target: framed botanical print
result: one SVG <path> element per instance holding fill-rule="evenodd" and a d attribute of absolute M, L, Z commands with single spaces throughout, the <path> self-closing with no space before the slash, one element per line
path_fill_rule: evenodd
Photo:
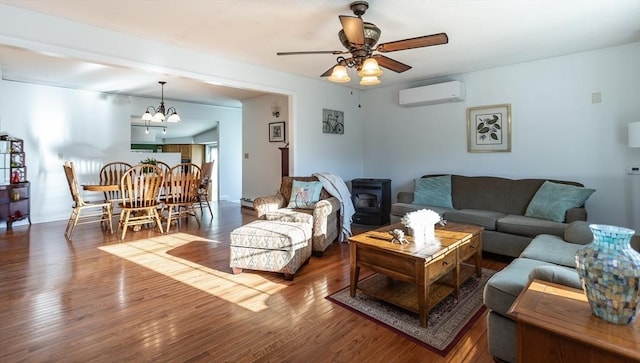
<path fill-rule="evenodd" d="M 493 105 L 467 108 L 467 130 L 468 152 L 511 152 L 511 108 L 510 104 Z"/>

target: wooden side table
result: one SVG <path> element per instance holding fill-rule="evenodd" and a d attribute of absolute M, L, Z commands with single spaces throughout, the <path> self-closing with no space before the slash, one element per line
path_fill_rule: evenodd
<path fill-rule="evenodd" d="M 517 362 L 608 362 L 640 362 L 640 319 L 629 325 L 616 325 L 596 317 L 593 313 L 583 291 L 565 286 L 534 279 L 515 301 L 508 313 L 517 323 Z"/>

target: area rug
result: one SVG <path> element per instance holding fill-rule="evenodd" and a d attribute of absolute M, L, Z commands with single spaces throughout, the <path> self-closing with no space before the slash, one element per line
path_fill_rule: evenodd
<path fill-rule="evenodd" d="M 359 289 L 354 298 L 350 297 L 348 286 L 328 296 L 327 299 L 363 316 L 407 338 L 442 356 L 446 356 L 448 353 L 482 314 L 485 309 L 483 302 L 483 290 L 486 283 L 495 271 L 488 269 L 482 269 L 482 277 L 478 278 L 474 275 L 463 283 L 460 288 L 460 301 L 456 302 L 455 298 L 450 295 L 435 306 L 429 314 L 428 324 L 426 328 L 421 327 L 418 314 L 395 306 L 364 294 Z M 376 273 L 362 280 L 377 279 L 382 283 L 388 278 Z M 378 281 L 366 281 L 374 283 Z"/>

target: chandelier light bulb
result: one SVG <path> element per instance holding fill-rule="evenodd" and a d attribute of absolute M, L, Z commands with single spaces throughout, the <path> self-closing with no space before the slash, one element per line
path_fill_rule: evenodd
<path fill-rule="evenodd" d="M 147 110 L 143 115 L 141 119 L 143 121 L 152 121 L 153 119 L 153 117 L 149 111 Z"/>

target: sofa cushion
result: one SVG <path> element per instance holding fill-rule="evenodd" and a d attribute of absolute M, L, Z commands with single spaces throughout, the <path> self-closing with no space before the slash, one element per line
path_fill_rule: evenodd
<path fill-rule="evenodd" d="M 455 209 L 432 206 L 419 205 L 415 204 L 399 203 L 395 203 L 391 206 L 391 210 L 390 214 L 393 216 L 399 216 L 401 217 L 407 214 L 407 213 L 423 209 L 430 209 L 436 212 L 442 216 L 446 214 L 447 212 L 451 211 L 455 211 Z"/>
<path fill-rule="evenodd" d="M 294 180 L 292 186 L 291 194 L 287 208 L 292 208 L 313 209 L 315 205 L 320 199 L 320 193 L 323 187 L 321 181 L 302 181 Z"/>
<path fill-rule="evenodd" d="M 542 234 L 534 238 L 526 249 L 522 253 L 519 257 L 538 260 L 568 267 L 575 268 L 575 257 L 577 250 L 584 245 L 578 244 L 568 243 L 558 236 Z"/>
<path fill-rule="evenodd" d="M 529 275 L 532 270 L 539 266 L 554 266 L 550 263 L 524 258 L 517 258 L 503 269 L 492 276 L 488 281 L 485 287 L 483 299 L 486 306 L 490 309 L 497 312 L 503 316 L 507 316 L 507 312 L 522 290 L 526 287 L 529 282 Z"/>
<path fill-rule="evenodd" d="M 559 222 L 565 221 L 565 216 L 568 209 L 574 208 L 582 206 L 589 197 L 596 189 L 593 189 L 545 181 L 536 193 L 530 202 L 525 213 L 526 216 L 549 220 Z"/>
<path fill-rule="evenodd" d="M 426 178 L 419 178 L 415 180 L 415 187 L 413 204 L 425 205 L 449 208 L 453 208 L 451 193 L 451 175 L 445 175 L 443 176 L 438 176 Z"/>
<path fill-rule="evenodd" d="M 582 283 L 576 270 L 561 266 L 539 266 L 534 268 L 529 275 L 529 280 L 537 279 L 571 287 L 578 289 L 582 289 Z"/>
<path fill-rule="evenodd" d="M 564 240 L 570 243 L 580 244 L 582 245 L 586 244 L 591 243 L 593 239 L 593 235 L 589 227 L 590 222 L 582 221 L 576 221 L 569 224 L 565 230 L 564 235 Z"/>
<path fill-rule="evenodd" d="M 563 236 L 567 224 L 517 215 L 508 215 L 497 221 L 497 230 L 502 232 L 507 233 L 530 237 L 534 237 L 540 234 L 549 234 Z"/>
<path fill-rule="evenodd" d="M 488 230 L 495 230 L 497 220 L 506 216 L 504 213 L 482 210 L 465 209 L 461 210 L 457 210 L 449 211 L 444 214 L 444 217 L 447 221 L 478 225 L 482 226 Z"/>
<path fill-rule="evenodd" d="M 311 225 L 307 223 L 298 223 L 262 220 L 256 220 L 233 230 L 230 235 L 230 246 L 239 247 L 245 247 L 257 249 L 278 250 L 295 250 L 306 247 L 310 241 L 311 237 Z"/>
<path fill-rule="evenodd" d="M 453 206 L 457 209 L 465 209 L 488 210 L 507 213 L 510 186 L 513 180 L 509 179 L 496 177 L 469 177 L 457 175 L 451 175 L 452 185 L 452 194 Z"/>
<path fill-rule="evenodd" d="M 285 222 L 302 223 L 306 223 L 313 224 L 313 216 L 311 215 L 312 211 L 304 209 L 299 210 L 284 208 L 282 208 L 275 211 L 265 213 L 264 218 L 268 221 L 278 221 Z"/>

